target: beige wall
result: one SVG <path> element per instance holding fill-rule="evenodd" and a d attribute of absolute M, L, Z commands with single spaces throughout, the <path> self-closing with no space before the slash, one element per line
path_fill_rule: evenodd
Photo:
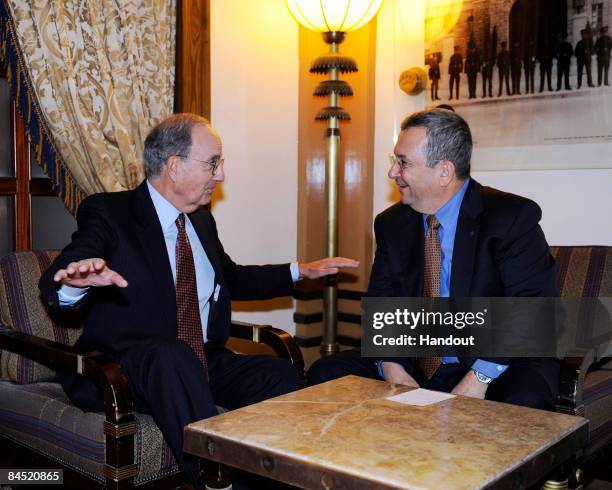
<path fill-rule="evenodd" d="M 555 170 L 540 171 L 477 172 L 473 175 L 483 184 L 488 185 L 510 192 L 526 196 L 534 200 L 541 206 L 543 213 L 541 224 L 550 245 L 612 245 L 612 198 L 609 193 L 612 188 L 612 170 Z"/>
<path fill-rule="evenodd" d="M 295 260 L 297 245 L 297 130 L 298 86 L 297 25 L 288 12 L 284 0 L 261 0 L 254 2 L 239 0 L 211 1 L 211 120 L 223 139 L 224 147 L 226 180 L 214 200 L 214 214 L 225 249 L 236 262 L 245 264 L 289 262 Z M 235 313 L 233 318 L 272 324 L 280 328 L 292 329 L 293 300 L 288 299 L 256 305 L 260 312 Z M 234 310 L 248 310 L 254 305 L 236 304 Z"/>

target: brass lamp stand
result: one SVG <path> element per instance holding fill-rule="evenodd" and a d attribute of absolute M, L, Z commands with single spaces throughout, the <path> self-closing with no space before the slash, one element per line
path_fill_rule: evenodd
<path fill-rule="evenodd" d="M 314 120 L 326 120 L 328 124 L 326 135 L 326 185 L 327 207 L 326 254 L 330 258 L 338 255 L 338 171 L 340 147 L 340 135 L 339 120 L 350 120 L 350 116 L 339 104 L 339 97 L 353 95 L 352 87 L 345 81 L 339 80 L 338 73 L 357 72 L 357 65 L 354 59 L 341 55 L 338 46 L 344 40 L 346 33 L 338 31 L 322 33 L 323 39 L 330 47 L 329 53 L 316 59 L 310 69 L 310 73 L 329 74 L 329 78 L 318 85 L 313 94 L 318 97 L 328 96 L 328 106 L 320 110 Z M 329 355 L 339 351 L 339 345 L 337 339 L 337 304 L 338 298 L 336 277 L 327 277 L 324 292 L 324 311 L 323 315 L 324 327 L 323 338 L 320 349 L 322 355 Z"/>

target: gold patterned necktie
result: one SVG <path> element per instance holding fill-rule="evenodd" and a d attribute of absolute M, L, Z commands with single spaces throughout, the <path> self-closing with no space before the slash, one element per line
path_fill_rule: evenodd
<path fill-rule="evenodd" d="M 441 244 L 439 234 L 440 223 L 434 215 L 429 215 L 427 219 L 428 227 L 424 243 L 424 281 L 423 294 L 425 297 L 440 298 L 440 279 L 442 264 L 442 259 Z M 429 380 L 436 371 L 442 362 L 442 357 L 425 357 L 418 360 L 419 366 Z"/>
<path fill-rule="evenodd" d="M 185 216 L 182 212 L 175 221 L 178 231 L 175 248 L 176 256 L 176 295 L 177 317 L 177 337 L 186 343 L 197 354 L 208 376 L 207 362 L 204 347 L 202 328 L 193 255 L 185 227 Z"/>

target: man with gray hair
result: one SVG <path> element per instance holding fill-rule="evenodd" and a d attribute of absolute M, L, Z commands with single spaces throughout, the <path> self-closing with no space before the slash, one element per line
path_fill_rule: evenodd
<path fill-rule="evenodd" d="M 356 261 L 340 258 L 323 259 L 315 262 L 257 266 L 236 265 L 225 252 L 218 236 L 215 221 L 207 208 L 216 185 L 224 180 L 222 141 L 206 119 L 193 114 L 175 114 L 151 130 L 144 143 L 145 182 L 132 191 L 91 195 L 81 203 L 77 213 L 78 229 L 67 246 L 42 277 L 39 284 L 43 297 L 50 306 L 62 308 L 85 306 L 84 331 L 75 346 L 82 352 L 99 351 L 119 363 L 127 375 L 136 411 L 152 415 L 182 468 L 195 484 L 198 478 L 197 466 L 183 458 L 183 429 L 186 424 L 218 414 L 216 405 L 234 409 L 297 389 L 299 385 L 298 373 L 286 360 L 269 356 L 236 355 L 225 347 L 229 335 L 231 300 L 264 299 L 292 294 L 294 282 L 303 277 L 316 278 L 336 273 L 339 267 L 356 267 Z M 73 402 L 86 411 L 104 410 L 102 393 L 88 377 L 69 375 L 62 379 L 62 386 Z"/>
<path fill-rule="evenodd" d="M 388 175 L 399 189 L 400 201 L 378 215 L 375 221 L 377 248 L 367 295 L 373 297 L 484 297 L 557 296 L 554 263 L 539 223 L 541 211 L 537 204 L 528 199 L 483 186 L 470 177 L 472 142 L 469 126 L 458 114 L 447 110 L 434 109 L 413 114 L 403 121 Z M 544 409 L 553 410 L 557 391 L 559 363 L 553 358 L 459 358 L 455 357 L 367 359 L 353 351 L 318 360 L 309 371 L 309 381 L 314 384 L 350 374 L 382 379 L 395 383 Z"/>

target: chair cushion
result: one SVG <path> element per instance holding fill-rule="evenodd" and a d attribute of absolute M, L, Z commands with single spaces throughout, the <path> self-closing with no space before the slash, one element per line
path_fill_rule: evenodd
<path fill-rule="evenodd" d="M 583 393 L 583 401 L 585 409 L 585 416 L 589 421 L 590 440 L 586 450 L 586 457 L 592 454 L 612 440 L 612 360 L 597 369 L 589 372 L 585 379 Z"/>
<path fill-rule="evenodd" d="M 50 316 L 39 294 L 38 283 L 40 276 L 60 252 L 53 251 L 27 251 L 11 253 L 0 259 L 0 323 L 7 328 L 68 345 L 73 345 L 81 334 L 80 321 L 74 310 L 56 314 Z M 52 379 L 56 374 L 50 369 L 14 353 L 0 351 L 0 379 L 6 379 L 23 384 Z"/>
<path fill-rule="evenodd" d="M 71 404 L 61 386 L 56 383 L 40 383 L 25 385 L 20 385 L 7 381 L 0 381 L 0 436 L 8 439 L 35 452 L 39 453 L 101 483 L 105 481 L 103 474 L 103 468 L 105 460 L 105 436 L 103 432 L 104 415 L 100 413 L 86 413 Z M 134 461 L 140 466 L 134 484 L 143 483 L 179 472 L 173 456 L 151 416 L 135 413 L 137 430 L 134 447 Z"/>

